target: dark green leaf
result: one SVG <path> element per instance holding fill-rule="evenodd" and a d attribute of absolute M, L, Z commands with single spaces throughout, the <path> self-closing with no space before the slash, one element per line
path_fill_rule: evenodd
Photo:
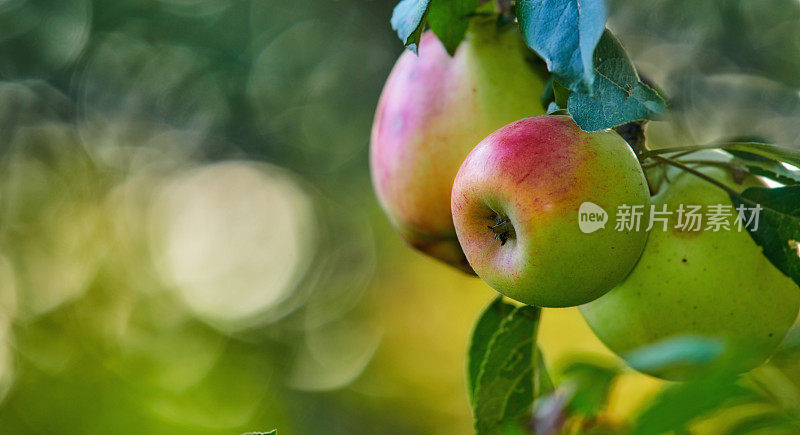
<path fill-rule="evenodd" d="M 770 161 L 771 159 L 755 154 L 749 152 L 733 150 L 728 150 L 728 154 L 729 153 L 736 157 L 749 161 Z M 762 143 L 766 144 L 768 142 L 754 141 L 727 141 L 730 142 L 753 142 Z"/>
<path fill-rule="evenodd" d="M 427 19 L 429 26 L 433 32 L 443 44 L 450 55 L 454 54 L 458 46 L 463 39 L 469 25 L 469 16 L 475 12 L 478 5 L 478 0 L 435 0 L 430 3 Z"/>
<path fill-rule="evenodd" d="M 591 91 L 595 78 L 592 55 L 605 27 L 606 15 L 605 6 L 602 0 L 519 0 L 516 6 L 516 11 L 522 33 L 528 45 L 546 61 L 548 68 L 564 85 L 573 90 Z"/>
<path fill-rule="evenodd" d="M 535 368 L 532 366 L 525 371 L 521 373 L 516 385 L 512 386 L 510 391 L 505 399 L 507 405 L 499 422 L 503 428 L 518 426 L 517 421 L 524 411 L 530 410 L 535 397 Z M 494 429 L 490 423 L 481 430 L 475 430 L 479 434 L 493 433 Z M 476 429 L 478 426 L 478 421 L 476 421 Z M 507 428 L 503 431 L 507 433 Z"/>
<path fill-rule="evenodd" d="M 754 224 L 747 228 L 754 241 L 763 248 L 763 254 L 781 271 L 800 286 L 800 186 L 788 186 L 777 188 L 771 188 L 752 187 L 747 189 L 739 196 L 731 195 L 734 206 L 750 208 L 758 206 L 762 210 L 757 214 L 758 220 L 757 228 Z M 750 213 L 745 212 L 745 216 L 750 217 Z"/>
<path fill-rule="evenodd" d="M 424 29 L 426 17 L 430 0 L 401 0 L 395 7 L 390 21 L 392 29 L 396 31 L 399 37 L 408 48 L 416 53 L 421 34 Z"/>
<path fill-rule="evenodd" d="M 633 121 L 651 119 L 666 111 L 666 103 L 657 92 L 641 82 L 634 67 L 622 46 L 609 30 L 605 30 L 594 52 L 594 68 L 597 74 L 592 88 L 594 92 L 572 92 L 569 97 L 568 110 L 580 128 L 586 131 L 595 131 L 613 127 Z"/>
<path fill-rule="evenodd" d="M 517 417 L 533 403 L 533 385 L 538 365 L 532 362 L 541 309 L 529 306 L 522 306 L 515 309 L 504 318 L 490 342 L 479 372 L 474 392 L 473 407 L 476 433 L 481 434 L 499 433 L 504 422 Z"/>
<path fill-rule="evenodd" d="M 467 369 L 468 391 L 472 400 L 474 397 L 474 392 L 481 366 L 485 358 L 489 347 L 489 343 L 494 335 L 499 330 L 501 322 L 515 309 L 514 305 L 503 303 L 502 296 L 498 296 L 483 312 L 474 326 L 472 334 L 468 354 Z"/>

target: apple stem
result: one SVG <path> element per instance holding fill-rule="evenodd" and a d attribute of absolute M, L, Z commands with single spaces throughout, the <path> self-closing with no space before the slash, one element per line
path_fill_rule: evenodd
<path fill-rule="evenodd" d="M 490 225 L 487 227 L 494 232 L 494 236 L 495 240 L 500 240 L 502 247 L 510 238 L 514 238 L 515 234 L 515 231 L 513 226 L 508 218 L 501 217 L 499 214 L 495 214 L 494 217 L 495 225 Z"/>

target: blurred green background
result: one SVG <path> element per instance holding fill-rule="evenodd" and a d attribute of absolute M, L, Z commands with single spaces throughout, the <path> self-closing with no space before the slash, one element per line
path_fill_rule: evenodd
<path fill-rule="evenodd" d="M 278 428 L 280 434 L 469 433 L 472 424 L 464 381 L 465 352 L 472 322 L 494 294 L 487 286 L 411 251 L 393 232 L 374 199 L 368 175 L 368 133 L 381 87 L 402 47 L 388 25 L 393 0 L 0 0 L 0 433 L 227 434 Z M 653 127 L 653 140 L 665 144 L 699 143 L 728 136 L 755 135 L 790 146 L 800 146 L 800 4 L 793 1 L 613 1 L 609 25 L 627 46 L 642 72 L 673 96 L 674 115 Z M 574 309 L 546 310 L 541 332 L 543 350 L 551 363 L 581 352 L 612 359 Z M 606 418 L 622 420 L 662 383 L 631 371 L 616 384 Z"/>

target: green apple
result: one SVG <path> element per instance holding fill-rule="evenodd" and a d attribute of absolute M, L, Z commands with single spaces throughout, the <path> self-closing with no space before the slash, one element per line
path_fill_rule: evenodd
<path fill-rule="evenodd" d="M 787 333 L 786 336 L 774 355 L 770 358 L 770 364 L 782 372 L 786 377 L 796 388 L 800 388 L 800 317 Z"/>
<path fill-rule="evenodd" d="M 450 211 L 450 196 L 454 177 L 460 165 L 471 149 L 488 134 L 508 123 L 524 117 L 545 113 L 539 101 L 544 85 L 539 66 L 530 60 L 534 54 L 526 48 L 518 30 L 512 26 L 498 28 L 494 19 L 474 18 L 466 36 L 453 57 L 449 56 L 442 45 L 431 32 L 423 33 L 417 55 L 409 51 L 402 54 L 393 69 L 382 92 L 372 127 L 370 161 L 373 184 L 380 203 L 394 226 L 408 243 L 417 249 L 472 274 L 457 241 Z"/>
<path fill-rule="evenodd" d="M 633 151 L 619 135 L 610 130 L 591 133 L 581 131 L 571 117 L 554 115 L 528 118 L 509 124 L 488 136 L 473 149 L 460 168 L 453 187 L 451 205 L 456 233 L 468 260 L 477 275 L 500 293 L 526 304 L 548 307 L 576 306 L 598 298 L 620 282 L 631 270 L 642 252 L 647 235 L 643 226 L 638 229 L 621 226 L 619 232 L 608 219 L 608 213 L 615 214 L 620 206 L 636 206 L 639 213 L 649 211 L 650 195 L 642 169 Z"/>
<path fill-rule="evenodd" d="M 713 339 L 727 344 L 729 349 L 746 349 L 749 356 L 741 365 L 743 371 L 761 364 L 772 354 L 796 319 L 800 305 L 800 289 L 770 263 L 744 229 L 740 232 L 736 223 L 737 212 L 725 191 L 689 173 L 683 172 L 670 177 L 671 181 L 654 200 L 655 210 L 672 211 L 666 232 L 661 223 L 655 223 L 642 256 L 635 268 L 623 283 L 601 298 L 580 308 L 585 319 L 596 334 L 611 350 L 625 358 L 632 350 L 670 338 L 689 335 Z M 704 220 L 709 210 L 707 206 L 731 206 L 730 230 L 721 228 L 716 232 L 703 221 L 699 232 L 678 227 L 677 209 L 681 206 L 700 205 Z M 758 178 L 748 177 L 740 184 L 735 183 L 729 172 L 723 169 L 705 167 L 700 170 L 738 190 L 763 184 Z M 652 371 L 648 374 L 669 379 L 680 379 L 691 373 L 684 368 Z"/>

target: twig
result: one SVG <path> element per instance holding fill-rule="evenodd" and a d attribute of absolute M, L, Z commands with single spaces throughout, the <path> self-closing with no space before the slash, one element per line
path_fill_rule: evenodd
<path fill-rule="evenodd" d="M 677 161 L 656 155 L 651 157 L 654 160 L 662 162 L 678 168 L 690 173 L 726 191 L 730 195 L 744 199 L 738 191 L 713 178 L 708 176 L 697 170 Z"/>
<path fill-rule="evenodd" d="M 668 154 L 687 151 L 691 152 L 703 150 L 724 148 L 727 145 L 723 144 L 712 144 L 710 145 L 695 145 L 678 147 L 668 148 L 654 149 L 643 152 L 640 156 L 640 160 L 642 160 L 663 154 Z"/>

